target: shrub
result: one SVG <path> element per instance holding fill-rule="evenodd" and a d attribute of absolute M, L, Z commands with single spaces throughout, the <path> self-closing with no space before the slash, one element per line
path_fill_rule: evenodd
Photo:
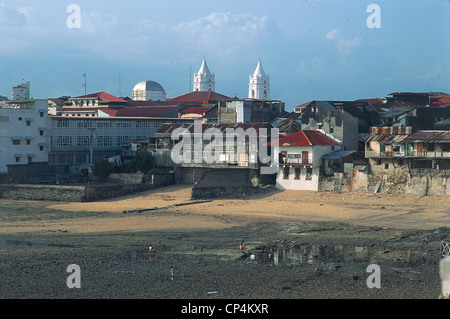
<path fill-rule="evenodd" d="M 110 163 L 109 163 L 107 159 L 103 159 L 98 161 L 94 164 L 93 170 L 93 174 L 98 177 L 102 179 L 106 179 L 112 171 L 112 167 Z"/>

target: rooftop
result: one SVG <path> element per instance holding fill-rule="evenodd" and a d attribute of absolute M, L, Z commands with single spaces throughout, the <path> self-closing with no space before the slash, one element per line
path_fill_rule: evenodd
<path fill-rule="evenodd" d="M 278 139 L 270 142 L 266 145 L 272 146 L 275 145 L 284 146 L 302 146 L 325 145 L 340 145 L 338 142 L 325 135 L 325 134 L 319 131 L 311 130 L 304 130 L 297 132 Z"/>

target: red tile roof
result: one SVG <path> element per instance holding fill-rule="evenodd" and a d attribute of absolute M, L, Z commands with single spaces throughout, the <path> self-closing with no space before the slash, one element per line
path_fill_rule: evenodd
<path fill-rule="evenodd" d="M 298 132 L 297 132 L 278 139 L 270 142 L 266 145 L 273 146 L 277 141 L 279 146 L 302 146 L 323 145 L 340 145 L 339 143 L 332 139 L 328 137 L 324 134 L 318 131 L 310 130 L 303 130 Z"/>
<path fill-rule="evenodd" d="M 220 101 L 230 100 L 233 99 L 229 97 L 215 92 L 213 91 L 194 91 L 174 98 L 168 99 L 167 98 L 168 101 L 191 102 L 199 102 L 204 104 L 213 103 Z"/>
<path fill-rule="evenodd" d="M 124 100 L 116 97 L 108 93 L 104 92 L 95 92 L 97 93 L 93 93 L 85 95 L 74 97 L 71 99 L 90 99 L 95 98 L 100 102 L 121 102 L 125 103 L 128 102 Z"/>

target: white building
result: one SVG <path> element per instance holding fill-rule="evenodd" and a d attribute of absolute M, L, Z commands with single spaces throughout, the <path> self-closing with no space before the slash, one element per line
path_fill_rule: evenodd
<path fill-rule="evenodd" d="M 248 97 L 254 99 L 259 99 L 270 100 L 270 85 L 269 76 L 265 74 L 264 70 L 260 61 L 259 60 L 257 66 L 254 72 L 249 78 L 249 92 Z"/>
<path fill-rule="evenodd" d="M 12 100 L 21 100 L 21 101 L 30 99 L 30 82 L 26 82 L 12 88 Z"/>
<path fill-rule="evenodd" d="M 163 87 L 158 83 L 154 81 L 149 80 L 147 81 L 142 81 L 135 85 L 132 91 L 132 100 L 141 101 L 166 101 L 166 93 Z"/>
<path fill-rule="evenodd" d="M 15 101 L 8 101 L 0 110 L 0 174 L 5 175 L 7 172 L 7 165 L 12 164 L 26 164 L 30 162 L 48 162 L 48 101 L 43 99 L 39 100 Z"/>
<path fill-rule="evenodd" d="M 198 73 L 195 73 L 194 76 L 193 91 L 215 91 L 215 77 L 214 73 L 211 73 L 206 63 L 206 59 L 203 59 L 203 61 Z"/>
<path fill-rule="evenodd" d="M 269 143 L 270 146 L 274 146 L 275 161 L 277 166 L 276 187 L 280 189 L 299 190 L 309 190 L 318 191 L 319 177 L 321 172 L 322 160 L 323 156 L 341 148 L 340 143 L 320 131 L 308 130 L 304 130 L 280 138 Z"/>

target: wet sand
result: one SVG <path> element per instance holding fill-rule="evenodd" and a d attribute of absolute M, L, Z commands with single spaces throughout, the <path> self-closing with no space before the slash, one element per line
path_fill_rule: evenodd
<path fill-rule="evenodd" d="M 249 197 L 245 202 L 237 197 L 181 206 L 173 204 L 190 203 L 190 188 L 179 185 L 95 203 L 77 203 L 10 201 L 1 201 L 0 260 L 0 278 L 1 298 L 62 298 L 237 299 L 299 299 L 306 298 L 349 299 L 437 299 L 441 291 L 438 266 L 441 241 L 450 241 L 450 210 L 448 197 L 431 196 L 423 197 L 409 195 L 395 196 L 376 194 L 340 194 L 268 190 Z M 67 265 L 77 264 L 81 270 L 81 288 L 67 288 Z M 374 263 L 381 268 L 381 288 L 369 288 L 367 266 Z M 245 240 L 246 248 L 244 252 L 239 251 L 240 240 Z M 149 244 L 156 248 L 155 255 L 149 252 Z M 170 269 L 175 266 L 175 278 L 171 279 Z"/>

